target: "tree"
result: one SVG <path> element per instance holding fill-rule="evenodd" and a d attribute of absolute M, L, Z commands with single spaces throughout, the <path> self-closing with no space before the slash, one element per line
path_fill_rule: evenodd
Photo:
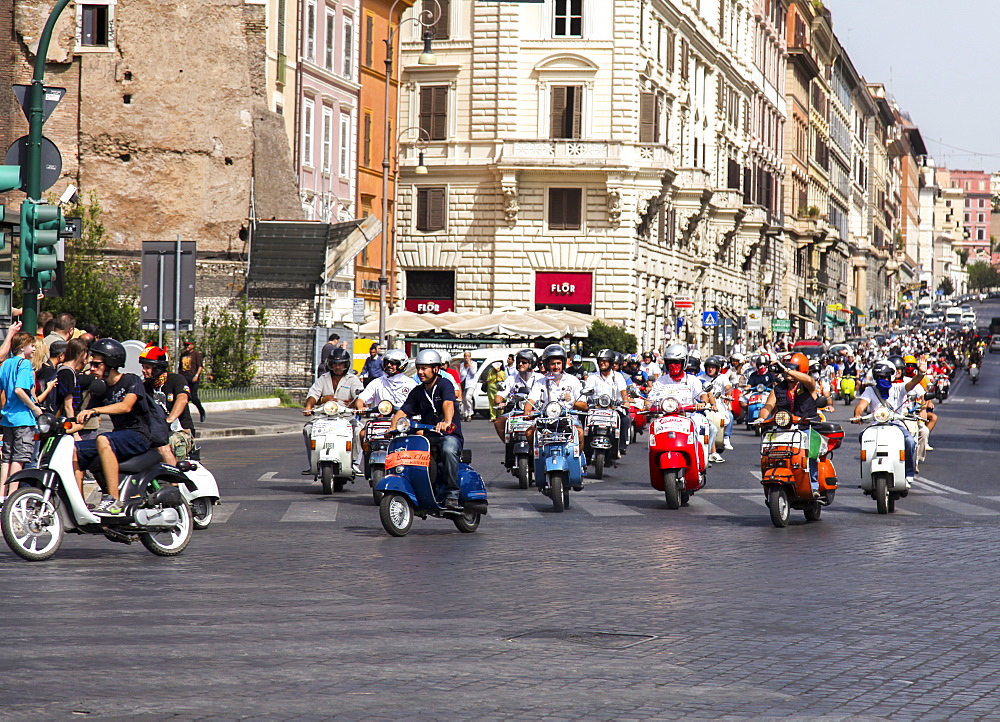
<path fill-rule="evenodd" d="M 107 245 L 105 228 L 101 220 L 102 210 L 95 192 L 91 192 L 86 199 L 64 208 L 66 218 L 80 218 L 82 222 L 81 238 L 65 240 L 64 294 L 62 298 L 47 298 L 42 301 L 41 309 L 56 314 L 69 311 L 76 318 L 78 324 L 90 323 L 97 325 L 102 335 L 121 340 L 138 338 L 139 332 L 139 311 L 136 291 L 122 283 L 121 276 L 109 272 L 104 253 Z"/>
<path fill-rule="evenodd" d="M 236 305 L 234 314 L 225 309 L 210 314 L 208 310 L 203 311 L 202 330 L 198 337 L 208 375 L 206 386 L 218 388 L 233 388 L 251 386 L 257 374 L 256 362 L 260 359 L 260 351 L 266 326 L 266 311 L 262 308 L 254 312 L 245 298 L 241 297 Z"/>
<path fill-rule="evenodd" d="M 969 249 L 965 248 L 962 248 L 955 251 L 956 255 L 958 256 L 963 267 L 967 264 L 969 255 Z"/>
<path fill-rule="evenodd" d="M 966 268 L 969 278 L 969 286 L 970 290 L 981 290 L 1000 286 L 1000 272 L 995 268 L 983 261 L 977 261 L 969 264 Z"/>
<path fill-rule="evenodd" d="M 595 320 L 589 329 L 588 336 L 584 343 L 585 355 L 594 355 L 599 350 L 606 348 L 625 353 L 635 353 L 637 349 L 637 340 L 636 336 L 619 327 L 606 324 L 599 320 Z"/>
<path fill-rule="evenodd" d="M 938 285 L 937 290 L 941 291 L 945 296 L 951 296 L 954 292 L 954 287 L 952 282 L 949 277 L 944 277 Z"/>

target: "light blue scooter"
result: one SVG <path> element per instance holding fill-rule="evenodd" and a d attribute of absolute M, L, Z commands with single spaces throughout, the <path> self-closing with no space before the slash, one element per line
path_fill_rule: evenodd
<path fill-rule="evenodd" d="M 535 419 L 534 453 L 535 461 L 535 482 L 540 492 L 550 497 L 555 513 L 570 508 L 570 490 L 580 491 L 583 487 L 582 479 L 585 462 L 583 450 L 577 440 L 576 427 L 573 422 L 577 412 L 566 409 L 557 402 L 547 402 Z"/>

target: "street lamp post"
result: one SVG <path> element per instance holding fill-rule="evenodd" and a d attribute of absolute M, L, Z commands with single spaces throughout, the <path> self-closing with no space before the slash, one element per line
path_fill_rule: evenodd
<path fill-rule="evenodd" d="M 379 344 L 384 347 L 386 339 L 387 291 L 388 287 L 387 262 L 389 239 L 384 226 L 389 216 L 389 178 L 391 167 L 390 93 L 393 70 L 394 41 L 397 30 L 405 21 L 401 21 L 397 27 L 393 28 L 392 19 L 394 11 L 401 0 L 395 0 L 389 10 L 386 43 L 384 111 L 384 151 L 382 165 L 382 223 L 379 287 Z M 427 29 L 436 23 L 441 14 L 440 4 L 435 0 L 436 12 L 424 9 L 416 17 L 407 19 Z M 420 65 L 435 65 L 437 61 L 431 49 L 431 34 L 428 29 L 423 33 L 424 49 L 418 60 Z"/>

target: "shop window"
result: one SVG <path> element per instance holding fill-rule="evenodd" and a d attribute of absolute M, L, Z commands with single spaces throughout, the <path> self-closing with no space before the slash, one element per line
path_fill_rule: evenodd
<path fill-rule="evenodd" d="M 580 230 L 582 226 L 582 188 L 549 188 L 548 226 L 550 230 Z"/>
<path fill-rule="evenodd" d="M 416 227 L 419 232 L 434 232 L 444 230 L 446 223 L 446 189 L 442 187 L 426 187 L 417 189 L 417 200 Z"/>

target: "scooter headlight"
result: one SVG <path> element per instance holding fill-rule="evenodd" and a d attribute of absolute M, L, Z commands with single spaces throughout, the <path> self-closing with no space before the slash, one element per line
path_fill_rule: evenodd
<path fill-rule="evenodd" d="M 55 419 L 51 414 L 45 413 L 39 416 L 36 421 L 39 432 L 42 435 L 46 435 L 50 433 L 55 426 Z"/>
<path fill-rule="evenodd" d="M 334 415 L 338 413 L 341 409 L 340 404 L 335 400 L 330 400 L 323 404 L 321 409 L 324 414 L 330 415 Z"/>
<path fill-rule="evenodd" d="M 885 423 L 891 420 L 892 416 L 891 412 L 884 406 L 880 406 L 874 413 L 874 420 L 878 423 Z"/>
<path fill-rule="evenodd" d="M 391 401 L 387 400 L 381 400 L 377 406 L 377 410 L 379 414 L 384 415 L 388 415 L 393 412 L 394 407 Z"/>
<path fill-rule="evenodd" d="M 766 386 L 763 384 L 758 384 L 756 387 L 756 391 L 760 393 L 766 391 Z"/>
<path fill-rule="evenodd" d="M 610 395 L 606 394 L 602 394 L 598 396 L 596 403 L 599 407 L 603 408 L 607 408 L 611 406 L 611 399 Z"/>
<path fill-rule="evenodd" d="M 680 409 L 680 405 L 677 399 L 673 398 L 666 398 L 662 404 L 662 410 L 666 413 L 671 414 L 676 413 Z"/>
<path fill-rule="evenodd" d="M 776 413 L 774 417 L 775 424 L 779 427 L 784 428 L 791 426 L 792 422 L 792 416 L 790 412 L 782 410 Z"/>
<path fill-rule="evenodd" d="M 544 416 L 550 419 L 554 419 L 561 415 L 562 411 L 561 405 L 557 402 L 550 402 L 545 405 L 543 412 Z"/>
<path fill-rule="evenodd" d="M 411 428 L 411 421 L 405 417 L 398 420 L 396 424 L 396 429 L 400 432 L 405 434 L 409 432 Z"/>

